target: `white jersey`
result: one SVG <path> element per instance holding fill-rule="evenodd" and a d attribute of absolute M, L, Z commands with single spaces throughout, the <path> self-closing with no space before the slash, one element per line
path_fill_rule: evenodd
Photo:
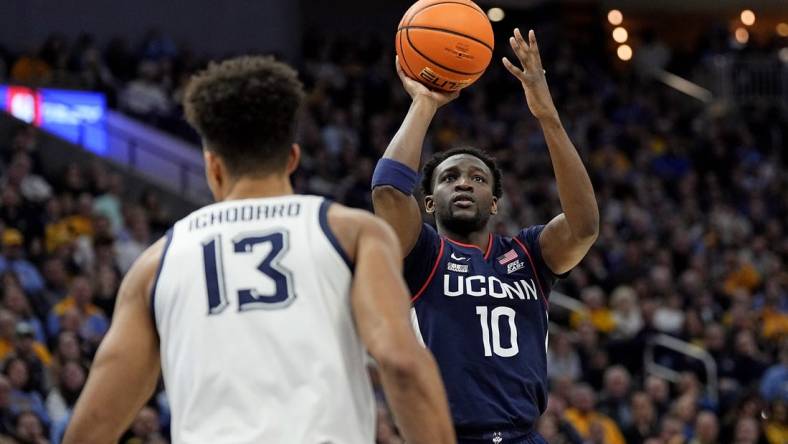
<path fill-rule="evenodd" d="M 349 297 L 352 274 L 351 265 L 327 224 L 328 201 L 314 196 L 289 196 L 220 202 L 202 208 L 176 223 L 170 233 L 153 290 L 152 305 L 160 340 L 162 371 L 172 414 L 172 435 L 174 443 L 365 443 L 374 443 L 375 403 L 366 368 L 366 352 L 355 330 Z"/>

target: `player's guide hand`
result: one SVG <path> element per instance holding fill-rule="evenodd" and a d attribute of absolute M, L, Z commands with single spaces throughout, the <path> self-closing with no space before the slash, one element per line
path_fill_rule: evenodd
<path fill-rule="evenodd" d="M 513 35 L 509 38 L 509 42 L 522 67 L 520 68 L 511 63 L 505 56 L 502 60 L 504 65 L 508 71 L 520 81 L 524 89 L 528 106 L 533 115 L 539 120 L 548 119 L 558 119 L 558 113 L 552 99 L 547 83 L 534 31 L 529 30 L 529 39 L 527 43 L 519 29 L 515 28 Z"/>

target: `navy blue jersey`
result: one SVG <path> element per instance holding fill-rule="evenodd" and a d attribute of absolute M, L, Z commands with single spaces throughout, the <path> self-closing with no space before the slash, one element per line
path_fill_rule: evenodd
<path fill-rule="evenodd" d="M 524 229 L 513 238 L 491 235 L 487 251 L 442 237 L 431 226 L 424 224 L 416 245 L 405 260 L 404 274 L 413 295 L 414 322 L 424 342 L 436 358 L 446 387 L 454 423 L 459 433 L 466 432 L 531 428 L 546 407 L 547 393 L 546 347 L 548 328 L 548 295 L 556 277 L 544 263 L 538 241 L 543 226 L 535 226 Z"/>

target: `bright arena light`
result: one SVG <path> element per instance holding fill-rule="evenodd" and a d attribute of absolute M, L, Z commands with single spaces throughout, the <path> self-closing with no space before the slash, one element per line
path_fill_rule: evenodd
<path fill-rule="evenodd" d="M 629 45 L 624 44 L 619 46 L 617 50 L 617 54 L 620 59 L 624 61 L 628 61 L 632 58 L 633 54 L 633 50 L 632 49 Z"/>
<path fill-rule="evenodd" d="M 623 21 L 623 15 L 620 10 L 614 9 L 608 12 L 607 18 L 610 24 L 616 26 L 620 25 Z"/>
<path fill-rule="evenodd" d="M 780 22 L 776 27 L 777 34 L 782 37 L 788 37 L 788 23 Z"/>
<path fill-rule="evenodd" d="M 628 37 L 628 33 L 626 29 L 622 27 L 618 27 L 613 30 L 613 31 L 612 35 L 614 40 L 618 43 L 623 43 L 627 41 Z"/>
<path fill-rule="evenodd" d="M 754 24 L 756 19 L 754 12 L 752 10 L 746 9 L 741 12 L 740 17 L 742 23 L 747 26 L 750 26 Z"/>
<path fill-rule="evenodd" d="M 737 28 L 735 32 L 735 39 L 738 43 L 742 44 L 746 44 L 748 42 L 749 38 L 749 32 L 744 28 Z"/>
<path fill-rule="evenodd" d="M 781 49 L 778 53 L 778 56 L 781 61 L 786 64 L 788 64 L 788 47 L 786 47 Z"/>
<path fill-rule="evenodd" d="M 489 19 L 493 22 L 499 22 L 504 19 L 505 15 L 505 14 L 504 10 L 498 7 L 493 7 L 488 10 L 487 14 Z"/>

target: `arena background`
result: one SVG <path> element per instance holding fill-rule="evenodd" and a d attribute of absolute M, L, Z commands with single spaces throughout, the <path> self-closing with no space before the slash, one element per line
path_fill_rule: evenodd
<path fill-rule="evenodd" d="M 521 226 L 545 222 L 560 209 L 545 143 L 516 82 L 498 63 L 511 28 L 536 29 L 550 86 L 564 124 L 591 172 L 602 218 L 601 233 L 590 253 L 550 297 L 550 404 L 538 428 L 553 443 L 788 443 L 788 155 L 788 5 L 782 0 L 566 0 L 479 1 L 494 19 L 497 52 L 486 75 L 437 116 L 428 137 L 427 154 L 465 143 L 492 151 L 503 165 L 505 197 L 494 229 L 509 234 Z M 118 284 L 136 256 L 178 218 L 209 201 L 196 134 L 184 123 L 179 102 L 187 78 L 210 60 L 243 53 L 271 53 L 297 67 L 309 93 L 297 137 L 306 155 L 293 180 L 298 192 L 323 195 L 355 207 L 370 208 L 370 173 L 410 104 L 392 67 L 394 27 L 410 2 L 252 0 L 165 2 L 4 0 L 0 6 L 0 264 L 0 442 L 59 443 L 98 344 L 111 319 Z M 168 407 L 162 387 L 123 438 L 124 443 L 168 443 Z M 379 406 L 378 443 L 401 443 L 381 395 Z M 580 441 L 571 429 L 584 431 Z"/>

